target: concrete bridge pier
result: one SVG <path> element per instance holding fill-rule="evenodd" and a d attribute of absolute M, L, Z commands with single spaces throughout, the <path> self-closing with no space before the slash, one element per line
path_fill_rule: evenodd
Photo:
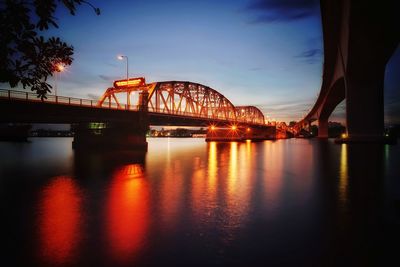
<path fill-rule="evenodd" d="M 260 128 L 254 127 L 247 127 L 242 130 L 242 140 L 260 141 L 263 140 L 274 140 L 278 138 L 277 133 L 278 135 L 278 132 L 275 126 L 271 126 L 267 127 Z"/>
<path fill-rule="evenodd" d="M 311 121 L 307 121 L 306 125 L 308 133 L 309 131 L 310 133 L 312 129 L 312 125 Z"/>
<path fill-rule="evenodd" d="M 230 126 L 214 127 L 210 127 L 207 132 L 206 141 L 241 141 L 250 140 L 254 141 L 269 140 L 273 140 L 277 138 L 286 138 L 286 132 L 284 137 L 279 137 L 278 132 L 275 126 L 252 127 L 247 125 L 243 125 L 239 126 L 234 127 Z"/>
<path fill-rule="evenodd" d="M 213 126 L 208 129 L 206 137 L 206 141 L 220 141 L 224 142 L 229 141 L 241 141 L 243 136 L 243 134 L 242 129 L 238 128 L 237 126 L 233 127 L 226 127 L 228 126 L 222 127 L 215 127 Z"/>
<path fill-rule="evenodd" d="M 347 139 L 342 142 L 381 142 L 385 140 L 384 135 L 384 85 L 385 67 L 390 58 L 398 46 L 400 39 L 400 31 L 398 25 L 398 14 L 396 6 L 397 1 L 385 1 L 381 4 L 365 1 L 351 1 L 345 2 L 349 7 L 350 12 L 347 28 L 349 33 L 347 38 L 343 38 L 341 42 L 344 53 L 346 89 L 346 111 Z"/>
<path fill-rule="evenodd" d="M 384 86 L 384 65 L 380 66 L 372 66 L 370 65 L 368 70 L 359 70 L 348 74 L 348 85 L 346 103 L 346 117 L 348 128 L 348 140 L 367 141 L 382 140 L 384 135 L 384 94 L 383 90 Z"/>
<path fill-rule="evenodd" d="M 93 122 L 91 123 L 81 123 L 73 125 L 74 137 L 72 144 L 73 149 L 102 150 L 147 150 L 147 145 L 146 136 L 147 128 L 133 123 L 99 123 Z"/>
<path fill-rule="evenodd" d="M 147 151 L 148 144 L 146 140 L 146 134 L 149 128 L 149 122 L 147 109 L 147 105 L 143 104 L 142 101 L 139 108 L 140 111 L 134 120 L 115 122 L 101 122 L 79 123 L 73 125 L 74 135 L 74 139 L 71 146 L 75 149 L 100 150 L 127 150 L 131 151 L 136 150 L 143 151 Z"/>
<path fill-rule="evenodd" d="M 318 138 L 328 138 L 328 117 L 324 118 L 325 117 L 320 117 L 318 120 Z"/>

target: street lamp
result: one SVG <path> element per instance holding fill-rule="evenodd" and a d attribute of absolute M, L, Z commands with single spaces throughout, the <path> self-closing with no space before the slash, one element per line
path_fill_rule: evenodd
<path fill-rule="evenodd" d="M 57 79 L 58 73 L 64 71 L 65 69 L 64 65 L 61 63 L 59 63 L 55 65 L 55 95 L 57 98 Z"/>
<path fill-rule="evenodd" d="M 120 60 L 126 59 L 126 84 L 128 88 L 129 85 L 129 63 L 128 56 L 124 55 L 119 55 L 117 58 Z M 129 93 L 127 90 L 127 109 L 129 109 L 130 102 L 129 97 Z"/>

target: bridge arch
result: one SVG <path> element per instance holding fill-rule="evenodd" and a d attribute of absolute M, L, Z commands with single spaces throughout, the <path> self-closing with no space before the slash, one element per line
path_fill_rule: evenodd
<path fill-rule="evenodd" d="M 255 124 L 265 124 L 265 118 L 261 110 L 254 106 L 237 106 L 235 107 L 237 120 L 243 122 Z"/>
<path fill-rule="evenodd" d="M 223 95 L 214 89 L 197 83 L 182 81 L 165 81 L 154 83 L 152 89 L 149 90 L 148 103 L 148 111 L 172 114 L 176 114 L 203 117 L 214 119 L 231 120 L 236 120 L 236 113 L 234 105 Z"/>
<path fill-rule="evenodd" d="M 319 96 L 312 109 L 306 117 L 297 124 L 297 129 L 301 129 L 302 125 L 318 118 L 319 129 L 318 137 L 328 137 L 327 130 L 329 116 L 337 105 L 345 98 L 346 102 L 346 126 L 347 136 L 345 142 L 369 142 L 382 141 L 384 130 L 384 103 L 383 95 L 385 70 L 387 63 L 400 41 L 399 27 L 394 26 L 398 17 L 395 11 L 395 1 L 380 6 L 364 1 L 351 0 L 347 1 L 321 0 L 321 13 L 324 49 L 324 58 L 322 83 Z M 346 87 L 335 85 L 336 82 L 342 83 L 338 78 L 344 78 Z M 384 16 L 385 20 L 371 20 L 371 17 Z M 365 123 L 365 117 L 368 117 L 368 123 Z"/>
<path fill-rule="evenodd" d="M 126 101 L 128 105 L 128 109 L 138 109 L 142 101 L 140 96 L 133 97 L 135 92 L 147 92 L 147 106 L 149 112 L 153 112 L 164 113 L 174 115 L 185 115 L 189 116 L 223 120 L 236 121 L 236 110 L 233 104 L 223 95 L 214 89 L 201 84 L 184 81 L 162 81 L 138 86 L 134 86 L 127 88 L 108 88 L 98 102 L 98 106 L 110 106 L 123 109 L 127 107 L 122 101 Z"/>
<path fill-rule="evenodd" d="M 324 119 L 328 120 L 330 116 L 335 109 L 345 98 L 345 88 L 344 77 L 337 79 L 331 87 L 328 93 L 319 113 L 319 120 Z"/>
<path fill-rule="evenodd" d="M 318 133 L 319 137 L 328 137 L 328 120 L 330 116 L 335 109 L 345 98 L 345 84 L 344 77 L 337 78 L 328 88 L 327 86 L 324 94 L 321 93 L 313 107 L 303 120 L 299 121 L 294 127 L 297 132 L 300 132 L 301 129 L 309 127 L 313 121 L 318 121 L 318 125 L 319 129 Z"/>

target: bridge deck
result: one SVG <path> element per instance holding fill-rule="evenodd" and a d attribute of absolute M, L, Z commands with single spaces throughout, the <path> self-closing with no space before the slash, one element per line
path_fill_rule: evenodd
<path fill-rule="evenodd" d="M 139 119 L 139 106 L 135 105 L 117 105 L 111 102 L 107 105 L 97 106 L 98 101 L 94 100 L 60 96 L 48 95 L 46 100 L 38 98 L 36 94 L 27 92 L 0 89 L 0 111 L 3 115 L 0 118 L 0 123 L 14 123 L 18 122 L 25 123 L 69 123 L 92 122 L 131 122 Z M 271 124 L 250 123 L 240 119 L 234 120 L 227 120 L 220 118 L 213 118 L 209 116 L 201 116 L 187 112 L 176 112 L 172 114 L 167 112 L 149 107 L 148 112 L 150 125 L 168 125 L 191 126 L 206 126 L 212 124 L 222 125 L 233 124 L 242 124 L 248 126 L 260 128 L 271 127 Z"/>

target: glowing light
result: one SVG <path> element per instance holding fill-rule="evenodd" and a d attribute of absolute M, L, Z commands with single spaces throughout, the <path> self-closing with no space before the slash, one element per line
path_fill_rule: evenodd
<path fill-rule="evenodd" d="M 211 127 L 210 125 L 210 130 L 213 131 L 217 128 L 213 125 Z"/>
<path fill-rule="evenodd" d="M 344 139 L 346 139 L 348 137 L 346 133 L 344 133 L 340 136 Z"/>
<path fill-rule="evenodd" d="M 130 87 L 141 86 L 145 86 L 145 78 L 143 77 L 140 77 L 136 78 L 130 78 L 129 80 L 125 79 L 123 80 L 119 80 L 115 81 L 113 85 L 114 85 L 115 88 L 120 89 Z"/>
<path fill-rule="evenodd" d="M 92 122 L 90 123 L 89 124 L 89 129 L 102 129 L 106 128 L 106 124 L 104 123 Z"/>
<path fill-rule="evenodd" d="M 237 130 L 237 126 L 235 125 L 234 125 L 230 128 L 233 130 Z"/>
<path fill-rule="evenodd" d="M 124 56 L 120 55 L 119 56 L 118 54 L 117 59 L 122 60 L 124 59 Z"/>
<path fill-rule="evenodd" d="M 246 131 L 249 132 L 252 130 L 249 128 L 247 128 Z"/>
<path fill-rule="evenodd" d="M 61 63 L 60 63 L 56 65 L 56 70 L 57 72 L 61 72 L 65 70 L 65 66 Z"/>

